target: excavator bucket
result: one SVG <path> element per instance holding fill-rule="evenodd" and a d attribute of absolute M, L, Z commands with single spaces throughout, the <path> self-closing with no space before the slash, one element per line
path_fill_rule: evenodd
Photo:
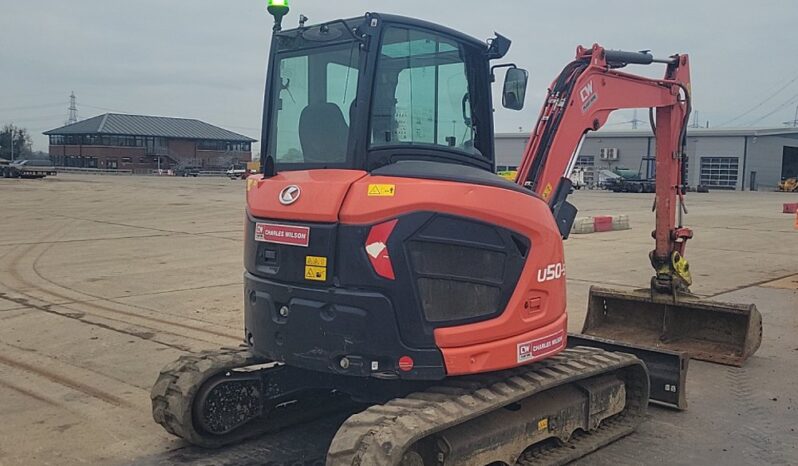
<path fill-rule="evenodd" d="M 658 348 L 687 353 L 691 358 L 729 365 L 740 366 L 760 347 L 762 336 L 762 325 L 761 316 L 754 304 L 740 304 L 703 300 L 691 295 L 681 295 L 676 298 L 670 295 L 657 295 L 649 290 L 626 292 L 591 286 L 588 303 L 588 310 L 582 333 L 638 346 L 652 348 Z"/>

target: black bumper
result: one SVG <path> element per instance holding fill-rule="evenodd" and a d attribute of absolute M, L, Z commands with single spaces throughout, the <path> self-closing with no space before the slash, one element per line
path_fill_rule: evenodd
<path fill-rule="evenodd" d="M 437 348 L 410 348 L 402 342 L 393 305 L 389 298 L 378 292 L 344 289 L 336 287 L 313 288 L 281 283 L 257 277 L 247 272 L 244 277 L 245 285 L 245 315 L 246 337 L 254 352 L 265 357 L 288 364 L 312 370 L 357 376 L 394 377 L 419 380 L 437 380 L 445 377 L 445 369 L 441 353 Z M 401 356 L 409 356 L 414 362 L 412 370 L 399 370 L 398 361 Z"/>

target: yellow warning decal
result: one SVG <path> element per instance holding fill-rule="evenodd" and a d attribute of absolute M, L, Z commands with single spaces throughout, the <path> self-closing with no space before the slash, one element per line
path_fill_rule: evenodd
<path fill-rule="evenodd" d="M 540 431 L 547 430 L 548 428 L 548 420 L 549 419 L 545 418 L 538 421 L 538 430 Z"/>
<path fill-rule="evenodd" d="M 326 267 L 305 266 L 305 279 L 309 280 L 322 281 L 326 281 Z"/>
<path fill-rule="evenodd" d="M 258 181 L 256 179 L 252 178 L 247 178 L 246 183 L 247 181 L 246 189 L 248 193 L 253 187 L 257 185 Z"/>
<path fill-rule="evenodd" d="M 367 193 L 369 197 L 393 197 L 395 194 L 396 188 L 394 184 L 369 184 L 368 187 L 368 193 Z"/>
<path fill-rule="evenodd" d="M 547 183 L 547 184 L 544 190 L 541 195 L 544 200 L 547 200 L 551 193 L 553 189 L 551 183 Z"/>
<path fill-rule="evenodd" d="M 327 267 L 327 258 L 319 256 L 306 256 L 306 266 L 323 267 Z"/>

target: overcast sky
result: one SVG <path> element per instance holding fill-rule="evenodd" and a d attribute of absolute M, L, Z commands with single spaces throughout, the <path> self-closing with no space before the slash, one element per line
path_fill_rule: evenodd
<path fill-rule="evenodd" d="M 76 92 L 80 119 L 111 111 L 126 113 L 197 118 L 258 139 L 266 59 L 271 23 L 264 0 L 39 0 L 7 1 L 0 7 L 0 124 L 13 122 L 32 131 L 35 149 L 46 150 L 47 142 L 41 132 L 65 124 L 70 91 Z M 574 55 L 575 45 L 598 42 L 607 47 L 632 50 L 649 49 L 662 56 L 678 52 L 691 54 L 694 103 L 701 124 L 708 120 L 714 128 L 745 113 L 726 126 L 779 126 L 793 119 L 798 98 L 798 59 L 794 53 L 798 6 L 794 0 L 679 0 L 652 2 L 645 0 L 560 1 L 506 0 L 291 0 L 291 12 L 283 24 L 293 28 L 300 12 L 310 17 L 310 23 L 359 15 L 369 11 L 403 14 L 439 23 L 484 39 L 496 30 L 514 41 L 507 59 L 530 70 L 531 77 L 526 109 L 522 112 L 496 111 L 498 131 L 528 131 L 534 122 L 548 83 Z M 632 112 L 620 112 L 610 121 L 613 128 L 629 128 Z"/>

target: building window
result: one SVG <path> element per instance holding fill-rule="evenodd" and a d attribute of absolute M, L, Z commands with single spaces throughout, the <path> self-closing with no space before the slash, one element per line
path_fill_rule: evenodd
<path fill-rule="evenodd" d="M 735 189 L 737 185 L 738 175 L 739 157 L 701 157 L 700 170 L 700 184 L 711 187 L 723 189 Z"/>
<path fill-rule="evenodd" d="M 165 154 L 167 149 L 167 142 L 166 138 L 158 137 L 143 137 L 143 142 L 147 155 Z"/>
<path fill-rule="evenodd" d="M 200 150 L 219 150 L 218 145 L 219 141 L 203 140 L 201 140 L 197 142 L 197 148 Z"/>
<path fill-rule="evenodd" d="M 199 140 L 196 147 L 200 150 L 209 150 L 226 152 L 230 151 L 235 152 L 247 152 L 251 150 L 251 144 L 247 142 L 225 141 L 217 140 Z"/>

